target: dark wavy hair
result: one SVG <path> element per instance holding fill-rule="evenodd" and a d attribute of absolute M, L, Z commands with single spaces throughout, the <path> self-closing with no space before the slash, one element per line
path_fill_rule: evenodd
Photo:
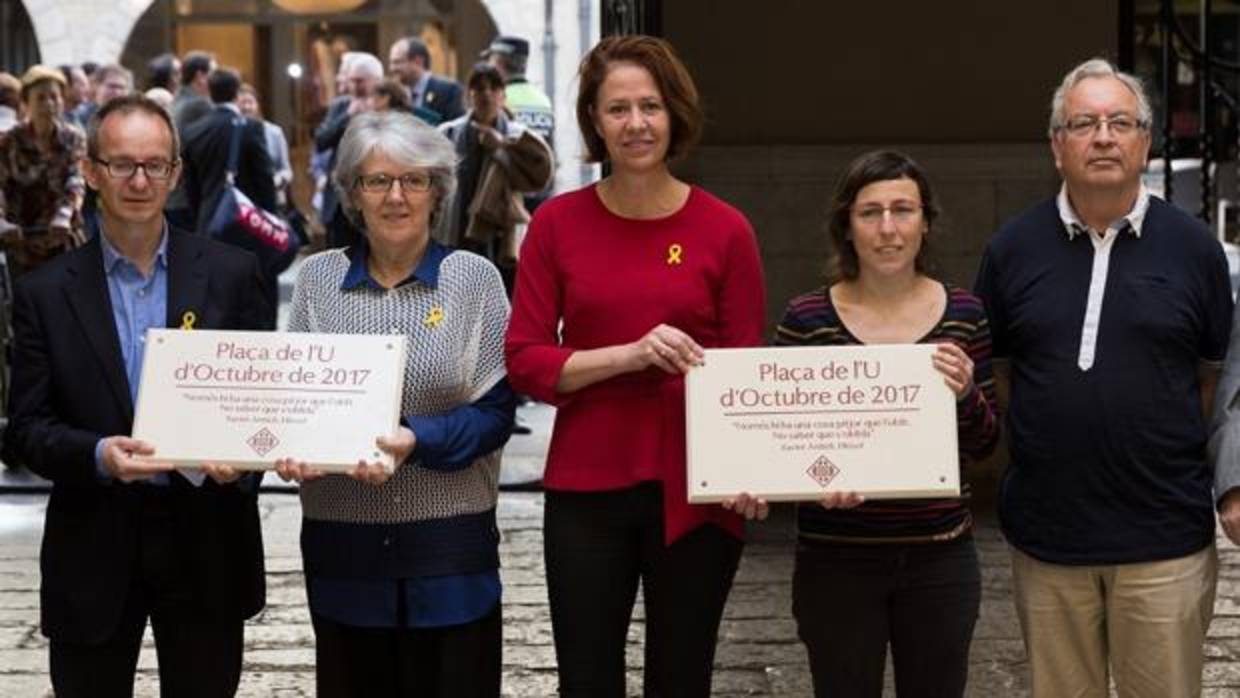
<path fill-rule="evenodd" d="M 836 186 L 827 223 L 827 231 L 831 247 L 827 262 L 825 274 L 828 283 L 856 279 L 859 273 L 858 256 L 850 238 L 851 210 L 857 195 L 864 187 L 876 182 L 903 179 L 910 179 L 917 185 L 921 199 L 923 215 L 927 225 L 927 234 L 923 238 L 915 262 L 915 270 L 923 274 L 930 270 L 928 238 L 940 211 L 928 179 L 918 164 L 906 154 L 892 150 L 878 150 L 864 153 L 849 164 Z"/>
<path fill-rule="evenodd" d="M 614 63 L 630 63 L 646 69 L 654 80 L 668 111 L 670 122 L 670 139 L 666 159 L 672 161 L 684 156 L 700 139 L 704 119 L 697 89 L 691 76 L 671 45 L 661 38 L 642 35 L 604 37 L 583 59 L 579 69 L 579 91 L 576 108 L 578 124 L 586 145 L 588 162 L 605 162 L 608 158 L 606 144 L 595 128 L 593 111 L 596 106 L 599 89 Z"/>

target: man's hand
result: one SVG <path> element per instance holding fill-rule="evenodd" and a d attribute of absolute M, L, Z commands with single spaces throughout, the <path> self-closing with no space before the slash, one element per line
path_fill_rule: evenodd
<path fill-rule="evenodd" d="M 1240 488 L 1232 488 L 1225 494 L 1220 503 L 1219 510 L 1219 519 L 1223 528 L 1224 532 L 1233 544 L 1240 545 Z"/>
<path fill-rule="evenodd" d="M 171 471 L 174 467 L 171 463 L 142 461 L 136 459 L 135 456 L 152 456 L 155 452 L 154 447 L 145 442 L 125 436 L 112 436 L 104 439 L 101 454 L 101 460 L 110 477 L 126 482 L 148 479 L 154 475 Z"/>

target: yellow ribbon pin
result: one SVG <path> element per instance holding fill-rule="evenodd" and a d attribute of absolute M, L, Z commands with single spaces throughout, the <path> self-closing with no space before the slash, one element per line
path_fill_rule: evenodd
<path fill-rule="evenodd" d="M 680 244 L 675 243 L 669 246 L 667 262 L 668 265 L 678 265 L 682 263 L 681 254 L 682 256 L 683 249 Z"/>
<path fill-rule="evenodd" d="M 180 329 L 185 330 L 193 330 L 196 322 L 196 314 L 192 311 L 187 311 L 183 314 Z"/>
<path fill-rule="evenodd" d="M 444 313 L 442 308 L 437 306 L 431 309 L 424 320 L 424 325 L 431 328 L 435 328 L 441 323 L 444 318 Z"/>

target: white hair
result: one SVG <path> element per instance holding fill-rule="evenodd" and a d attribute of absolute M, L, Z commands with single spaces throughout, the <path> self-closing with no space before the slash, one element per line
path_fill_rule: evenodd
<path fill-rule="evenodd" d="M 375 78 L 382 79 L 384 70 L 382 62 L 373 54 L 364 52 L 347 52 L 342 57 L 342 65 L 345 69 L 346 75 L 351 76 L 357 73 L 361 73 Z"/>
<path fill-rule="evenodd" d="M 1068 92 L 1083 80 L 1091 78 L 1112 77 L 1124 84 L 1136 96 L 1137 106 L 1136 118 L 1144 129 L 1152 124 L 1152 110 L 1141 80 L 1134 76 L 1120 71 L 1110 62 L 1101 58 L 1093 58 L 1078 65 L 1069 71 L 1053 95 L 1048 135 L 1053 138 L 1056 132 L 1065 124 L 1067 116 L 1063 111 Z"/>
<path fill-rule="evenodd" d="M 380 153 L 406 167 L 426 169 L 431 176 L 432 190 L 436 198 L 429 225 L 433 230 L 446 210 L 457 183 L 456 176 L 457 156 L 454 145 L 436 129 L 409 114 L 394 110 L 379 112 L 368 112 L 353 116 L 336 150 L 336 164 L 332 175 L 342 208 L 352 221 L 364 225 L 351 196 L 364 161 L 373 153 Z"/>

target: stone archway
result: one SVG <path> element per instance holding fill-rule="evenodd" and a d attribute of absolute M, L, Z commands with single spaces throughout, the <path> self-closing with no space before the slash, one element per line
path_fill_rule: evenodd
<path fill-rule="evenodd" d="M 153 0 L 121 0 L 117 2 L 99 2 L 95 0 L 24 0 L 24 4 L 37 37 L 43 63 L 51 65 L 92 61 L 103 63 L 119 61 L 125 42 L 141 14 L 149 7 Z"/>

